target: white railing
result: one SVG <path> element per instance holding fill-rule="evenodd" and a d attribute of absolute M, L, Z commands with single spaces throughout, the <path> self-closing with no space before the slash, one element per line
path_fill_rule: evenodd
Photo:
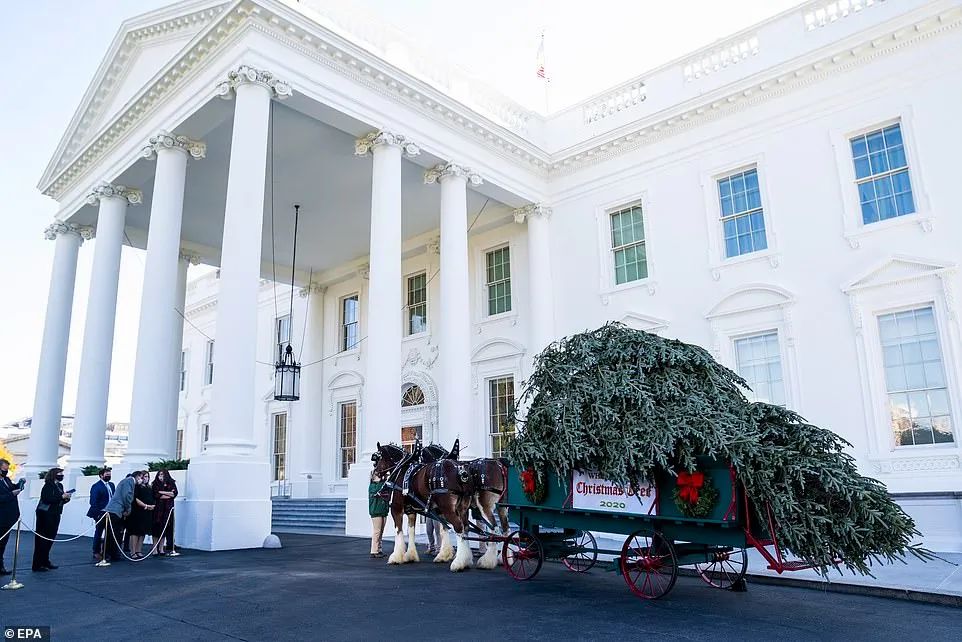
<path fill-rule="evenodd" d="M 828 25 L 868 8 L 881 4 L 885 0 L 833 0 L 828 2 L 823 1 L 815 3 L 806 8 L 803 13 L 806 30 L 811 31 Z"/>
<path fill-rule="evenodd" d="M 639 105 L 646 100 L 646 84 L 641 81 L 634 81 L 606 94 L 596 97 L 583 105 L 583 119 L 585 124 L 593 123 L 625 110 Z"/>
<path fill-rule="evenodd" d="M 738 38 L 699 52 L 684 65 L 683 71 L 686 82 L 692 81 L 740 62 L 758 54 L 759 50 L 759 39 L 757 35 Z"/>

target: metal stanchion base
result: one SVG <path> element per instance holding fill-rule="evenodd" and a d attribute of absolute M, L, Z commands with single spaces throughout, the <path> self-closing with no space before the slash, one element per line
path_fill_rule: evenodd
<path fill-rule="evenodd" d="M 172 551 L 166 555 L 169 557 L 177 557 L 181 555 L 180 553 L 175 551 Z"/>
<path fill-rule="evenodd" d="M 24 584 L 21 583 L 15 579 L 11 579 L 8 583 L 0 587 L 0 590 L 15 590 L 23 588 Z"/>
<path fill-rule="evenodd" d="M 102 560 L 94 564 L 94 566 L 99 567 L 106 567 L 111 565 L 111 562 L 110 562 L 106 560 Z"/>

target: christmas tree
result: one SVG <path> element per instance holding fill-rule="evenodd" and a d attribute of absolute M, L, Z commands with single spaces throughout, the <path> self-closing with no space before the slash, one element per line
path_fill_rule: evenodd
<path fill-rule="evenodd" d="M 871 559 L 901 559 L 907 552 L 926 559 L 931 554 L 911 542 L 919 534 L 912 519 L 889 497 L 883 484 L 859 474 L 854 459 L 843 450 L 851 445 L 833 432 L 808 424 L 801 416 L 780 406 L 749 402 L 741 391 L 748 386 L 737 374 L 717 363 L 705 349 L 612 323 L 596 330 L 575 335 L 554 343 L 539 355 L 520 401 L 529 408 L 507 453 L 515 466 L 567 475 L 571 470 L 592 471 L 604 478 L 626 485 L 640 478 L 653 478 L 658 469 L 675 474 L 695 471 L 697 457 L 712 457 L 732 464 L 759 514 L 752 518 L 766 520 L 763 507 L 770 506 L 780 545 L 823 573 L 840 561 L 845 567 L 868 574 Z"/>

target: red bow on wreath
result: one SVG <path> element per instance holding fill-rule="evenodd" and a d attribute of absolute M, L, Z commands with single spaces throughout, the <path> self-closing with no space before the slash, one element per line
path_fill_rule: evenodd
<path fill-rule="evenodd" d="M 704 474 L 700 472 L 691 473 L 685 472 L 679 472 L 677 480 L 677 484 L 680 489 L 680 498 L 692 504 L 697 504 L 699 500 L 699 491 L 704 485 Z"/>
<path fill-rule="evenodd" d="M 522 472 L 520 476 L 522 483 L 523 491 L 528 494 L 533 494 L 536 489 L 536 483 L 535 474 L 532 469 L 527 469 Z"/>

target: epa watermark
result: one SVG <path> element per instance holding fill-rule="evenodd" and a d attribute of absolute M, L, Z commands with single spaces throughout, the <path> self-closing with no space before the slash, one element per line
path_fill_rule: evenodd
<path fill-rule="evenodd" d="M 38 642 L 42 641 L 47 642 L 51 640 L 51 632 L 49 626 L 3 626 L 3 640 L 18 640 Z"/>

